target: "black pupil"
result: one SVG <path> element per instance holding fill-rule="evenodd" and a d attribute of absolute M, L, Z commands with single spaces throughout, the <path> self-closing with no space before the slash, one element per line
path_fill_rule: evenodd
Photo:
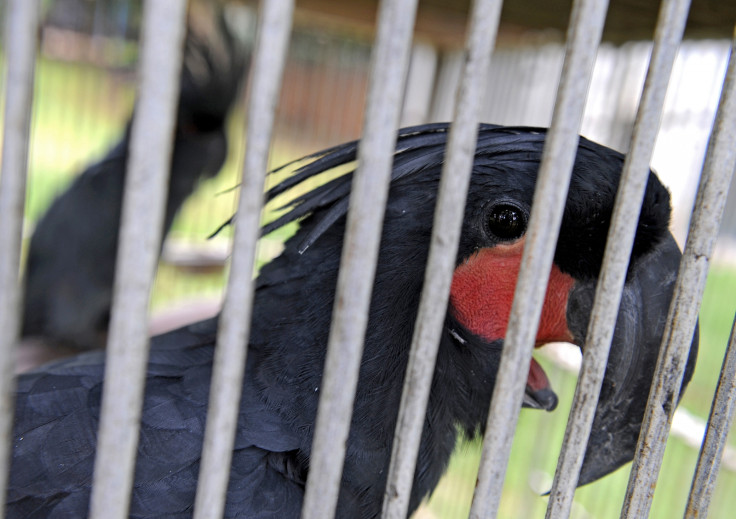
<path fill-rule="evenodd" d="M 524 234 L 525 230 L 525 218 L 519 209 L 515 207 L 506 205 L 501 205 L 496 207 L 491 211 L 488 222 L 489 230 L 496 236 L 504 240 L 510 240 L 518 238 Z"/>

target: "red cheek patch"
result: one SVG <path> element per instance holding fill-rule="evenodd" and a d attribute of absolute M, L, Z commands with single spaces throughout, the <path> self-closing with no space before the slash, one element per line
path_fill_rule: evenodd
<path fill-rule="evenodd" d="M 489 341 L 503 338 L 506 332 L 524 244 L 523 239 L 511 244 L 481 249 L 456 268 L 451 285 L 450 302 L 454 315 L 464 327 L 473 333 Z M 572 336 L 567 327 L 566 318 L 567 299 L 574 282 L 572 277 L 561 272 L 554 264 L 551 270 L 537 336 L 537 345 L 555 341 L 572 341 Z"/>

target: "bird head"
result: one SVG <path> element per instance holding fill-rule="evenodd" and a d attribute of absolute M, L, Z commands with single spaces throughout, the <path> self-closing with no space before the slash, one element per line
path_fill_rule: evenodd
<path fill-rule="evenodd" d="M 250 62 L 251 35 L 243 33 L 243 28 L 250 25 L 242 18 L 248 14 L 234 6 L 194 2 L 189 13 L 181 73 L 177 120 L 177 131 L 180 136 L 196 136 L 223 132 L 227 117 L 241 90 Z"/>
<path fill-rule="evenodd" d="M 427 421 L 441 421 L 444 414 L 452 416 L 452 428 L 458 425 L 472 435 L 484 426 L 511 309 L 546 133 L 544 129 L 480 125 L 471 180 L 430 401 Z M 654 173 L 650 173 L 638 224 L 610 356 L 581 477 L 580 485 L 604 476 L 633 457 L 681 253 L 668 231 L 670 212 L 669 194 Z M 440 123 L 399 130 L 394 160 L 360 383 L 372 388 L 367 394 L 375 397 L 393 357 L 406 358 L 422 282 L 449 125 Z M 583 348 L 624 157 L 619 152 L 580 138 L 552 268 L 538 277 L 548 284 L 536 340 L 537 346 L 556 341 L 571 342 Z M 285 214 L 263 228 L 265 234 L 293 220 L 301 220 L 301 230 L 287 244 L 286 255 L 306 257 L 323 242 L 342 239 L 352 173 L 346 173 L 292 199 Z M 269 191 L 269 200 L 310 178 L 356 160 L 358 141 L 313 154 L 295 173 Z M 542 367 L 533 359 L 526 377 L 525 406 L 553 411 L 558 400 Z M 685 382 L 689 380 L 694 364 L 697 337 L 693 345 Z M 435 424 L 425 428 L 425 444 L 432 443 L 426 437 L 442 429 Z M 356 399 L 356 413 L 361 412 L 361 388 Z M 313 271 L 324 269 L 324 258 L 320 258 Z M 405 364 L 398 364 L 399 388 Z M 388 407 L 391 399 L 382 399 L 379 406 Z M 423 472 L 421 451 L 418 473 Z"/>

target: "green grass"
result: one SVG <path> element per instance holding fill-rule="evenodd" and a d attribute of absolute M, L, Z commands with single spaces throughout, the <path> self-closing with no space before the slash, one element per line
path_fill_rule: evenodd
<path fill-rule="evenodd" d="M 26 217 L 31 225 L 52 199 L 89 161 L 101 156 L 120 135 L 131 110 L 132 87 L 116 81 L 108 74 L 87 66 L 41 60 L 38 66 Z M 576 379 L 540 358 L 560 396 L 561 404 L 554 413 L 522 410 L 498 517 L 515 519 L 543 517 L 547 499 L 539 494 L 549 489 Z M 701 347 L 696 372 L 682 405 L 694 414 L 703 418 L 707 416 L 736 304 L 736 269 L 716 265 L 711 271 L 701 312 Z M 238 146 L 231 146 L 232 152 L 222 173 L 204 184 L 184 205 L 172 228 L 172 236 L 178 240 L 201 241 L 235 212 L 239 171 L 242 160 Z M 450 518 L 467 516 L 478 467 L 479 443 L 460 444 L 441 485 L 416 516 Z M 652 518 L 681 517 L 697 453 L 674 437 L 669 442 L 652 510 Z M 159 270 L 153 297 L 153 308 L 164 308 L 178 300 L 220 295 L 225 279 L 225 272 L 194 274 L 164 265 Z M 577 491 L 572 517 L 577 518 L 617 518 L 628 476 L 628 466 L 608 477 Z M 713 497 L 711 517 L 731 517 L 736 501 L 731 490 L 736 487 L 736 475 L 723 471 Z M 295 228 L 291 226 L 271 235 L 262 241 L 260 263 L 278 253 L 281 243 Z M 277 165 L 313 150 L 295 148 L 289 142 L 277 142 L 273 147 L 272 164 Z M 243 138 L 243 116 L 237 113 L 229 124 L 234 143 Z M 218 239 L 229 239 L 232 231 L 227 227 Z"/>

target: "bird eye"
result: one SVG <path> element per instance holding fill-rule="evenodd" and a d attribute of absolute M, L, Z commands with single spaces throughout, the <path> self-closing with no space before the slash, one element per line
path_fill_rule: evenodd
<path fill-rule="evenodd" d="M 504 241 L 509 241 L 514 240 L 520 237 L 526 232 L 527 220 L 526 212 L 514 205 L 506 202 L 502 202 L 492 207 L 488 214 L 486 225 L 489 234 Z"/>

